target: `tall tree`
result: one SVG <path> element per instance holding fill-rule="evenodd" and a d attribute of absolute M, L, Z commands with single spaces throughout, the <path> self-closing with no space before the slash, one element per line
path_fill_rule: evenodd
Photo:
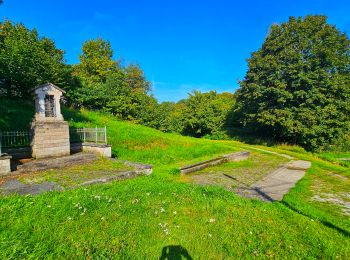
<path fill-rule="evenodd" d="M 208 134 L 212 134 L 217 133 L 223 129 L 226 123 L 227 118 L 233 106 L 235 101 L 231 93 L 225 93 L 219 94 L 214 91 L 206 92 L 208 93 L 202 93 L 199 91 L 194 91 L 193 93 L 189 94 L 189 98 L 181 102 L 185 105 L 182 109 L 183 131 L 184 134 L 200 137 Z"/>
<path fill-rule="evenodd" d="M 328 146 L 335 142 L 349 131 L 350 124 L 350 42 L 346 34 L 341 32 L 334 26 L 328 24 L 325 16 L 310 16 L 303 18 L 291 17 L 288 22 L 272 25 L 268 34 L 262 46 L 258 51 L 254 52 L 248 62 L 249 67 L 245 78 L 240 84 L 237 97 L 238 114 L 243 125 L 255 128 L 259 131 L 273 136 L 279 140 L 297 143 L 308 149 L 313 150 Z"/>
<path fill-rule="evenodd" d="M 110 42 L 102 39 L 103 38 L 97 38 L 96 40 L 92 39 L 87 41 L 83 44 L 82 51 L 83 53 L 79 56 L 80 62 L 74 69 L 74 74 L 89 83 L 105 83 L 109 75 L 116 73 L 119 69 L 119 63 L 113 59 L 113 51 L 111 47 Z"/>
<path fill-rule="evenodd" d="M 16 24 L 6 20 L 0 24 L 0 94 L 7 96 L 15 96 L 25 98 L 30 98 L 32 93 L 32 89 L 36 86 L 47 82 L 51 82 L 63 88 L 69 84 L 69 68 L 65 63 L 63 50 L 57 49 L 53 41 L 45 37 L 40 37 L 38 33 L 35 29 L 31 30 L 27 29 L 23 24 Z"/>

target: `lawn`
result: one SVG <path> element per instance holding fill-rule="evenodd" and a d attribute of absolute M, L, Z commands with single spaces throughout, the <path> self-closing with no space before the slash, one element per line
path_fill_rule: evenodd
<path fill-rule="evenodd" d="M 190 255 L 193 259 L 248 258 L 256 257 L 267 258 L 338 258 L 348 259 L 350 255 L 350 221 L 342 203 L 349 202 L 349 188 L 350 169 L 323 160 L 311 154 L 300 152 L 296 148 L 291 150 L 260 146 L 252 146 L 232 141 L 214 141 L 185 137 L 175 134 L 165 134 L 149 128 L 125 122 L 119 122 L 107 115 L 86 111 L 76 112 L 69 110 L 63 111 L 71 126 L 96 125 L 107 126 L 109 141 L 113 146 L 113 154 L 122 159 L 152 164 L 155 172 L 150 176 L 67 190 L 63 192 L 52 192 L 33 197 L 8 196 L 0 198 L 0 259 L 37 258 L 112 258 L 135 259 L 158 259 L 170 250 L 173 255 Z M 236 174 L 240 178 L 246 178 L 245 173 L 249 173 L 253 179 L 287 160 L 274 154 L 269 154 L 254 148 L 286 153 L 298 158 L 312 161 L 313 165 L 304 178 L 281 202 L 268 203 L 242 198 L 219 186 L 203 186 L 183 182 L 177 171 L 178 167 L 231 152 L 249 150 L 253 153 L 251 159 L 246 162 L 223 165 L 216 168 Z M 97 164 L 95 170 L 108 171 L 113 165 Z M 56 178 L 54 171 L 45 173 L 46 178 Z M 72 168 L 71 173 L 79 172 L 82 168 Z M 334 194 L 332 201 L 325 194 Z M 69 176 L 69 170 L 62 176 Z"/>

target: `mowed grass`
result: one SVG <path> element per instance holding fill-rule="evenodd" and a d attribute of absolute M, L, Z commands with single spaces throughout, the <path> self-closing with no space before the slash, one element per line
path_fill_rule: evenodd
<path fill-rule="evenodd" d="M 324 161 L 309 154 L 263 147 L 272 151 L 287 153 L 301 159 L 312 160 L 313 166 L 304 177 L 282 202 L 267 203 L 241 198 L 221 187 L 201 186 L 180 182 L 181 177 L 175 173 L 178 167 L 227 153 L 248 149 L 260 155 L 265 152 L 253 150 L 255 147 L 232 141 L 213 141 L 184 137 L 174 134 L 165 134 L 149 128 L 129 123 L 116 121 L 110 116 L 94 112 L 65 110 L 65 118 L 69 120 L 70 126 L 108 126 L 109 143 L 113 145 L 113 154 L 124 160 L 137 161 L 154 165 L 153 175 L 122 181 L 57 192 L 46 193 L 35 197 L 8 196 L 0 198 L 0 259 L 37 258 L 105 258 L 128 259 L 159 259 L 163 253 L 163 249 L 173 247 L 175 256 L 183 255 L 182 247 L 193 259 L 252 258 L 341 258 L 346 259 L 350 258 L 349 218 L 341 213 L 341 208 L 331 203 L 314 201 L 312 198 L 318 190 L 319 181 L 323 182 L 322 192 L 347 193 L 347 182 L 329 176 L 330 171 L 346 179 L 350 174 L 349 169 Z M 109 166 L 95 166 L 108 172 Z M 247 168 L 261 167 L 258 163 Z"/>
<path fill-rule="evenodd" d="M 0 238 L 1 248 L 0 254 L 2 258 L 54 258 L 103 257 L 129 259 L 158 259 L 164 247 L 172 245 L 181 245 L 194 258 L 216 259 L 220 258 L 261 257 L 325 258 L 347 257 L 350 253 L 349 239 L 334 229 L 326 227 L 320 222 L 311 220 L 291 210 L 279 203 L 270 204 L 242 199 L 222 189 L 210 187 L 205 188 L 163 180 L 157 177 L 141 177 L 141 178 L 67 191 L 62 193 L 50 193 L 35 197 L 15 197 L 0 199 L 1 210 L 0 221 L 1 234 Z"/>

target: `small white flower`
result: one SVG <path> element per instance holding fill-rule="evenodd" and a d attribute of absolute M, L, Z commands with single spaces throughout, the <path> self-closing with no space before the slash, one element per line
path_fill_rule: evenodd
<path fill-rule="evenodd" d="M 68 221 L 72 220 L 72 217 L 68 216 L 70 217 L 67 217 L 67 220 L 70 220 Z"/>
<path fill-rule="evenodd" d="M 215 222 L 216 220 L 213 218 L 212 218 L 208 221 L 211 223 Z"/>
<path fill-rule="evenodd" d="M 162 206 L 160 209 L 160 212 L 165 212 L 165 210 Z"/>
<path fill-rule="evenodd" d="M 253 232 L 252 231 L 249 232 L 252 236 Z"/>
<path fill-rule="evenodd" d="M 169 234 L 169 230 L 167 228 L 165 229 L 164 230 L 165 235 L 168 235 Z"/>
<path fill-rule="evenodd" d="M 148 196 L 150 196 L 151 193 L 149 192 L 145 194 Z"/>
<path fill-rule="evenodd" d="M 177 213 L 177 211 L 174 211 L 173 214 L 176 215 Z"/>
<path fill-rule="evenodd" d="M 211 237 L 213 236 L 209 233 L 208 236 Z"/>

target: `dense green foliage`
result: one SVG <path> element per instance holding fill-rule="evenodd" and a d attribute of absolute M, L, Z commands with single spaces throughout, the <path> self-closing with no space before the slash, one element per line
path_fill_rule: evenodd
<path fill-rule="evenodd" d="M 324 148 L 338 141 L 349 133 L 350 121 L 350 42 L 345 33 L 341 33 L 336 27 L 328 24 L 325 16 L 308 16 L 303 19 L 291 17 L 287 23 L 272 25 L 263 45 L 258 51 L 254 52 L 248 62 L 249 68 L 244 80 L 240 83 L 241 87 L 238 92 L 238 111 L 242 124 L 248 127 L 255 128 L 279 140 L 299 144 L 311 150 L 319 148 Z"/>
<path fill-rule="evenodd" d="M 68 86 L 70 81 L 70 73 L 69 68 L 65 63 L 63 55 L 64 51 L 56 48 L 54 42 L 48 38 L 44 37 L 40 37 L 38 33 L 35 29 L 31 30 L 27 29 L 23 24 L 15 24 L 6 20 L 0 24 L 0 96 L 17 97 L 28 99 L 31 97 L 33 88 L 41 84 L 49 82 L 53 82 L 57 85 L 64 88 Z"/>
<path fill-rule="evenodd" d="M 229 118 L 231 110 L 234 104 L 234 99 L 232 93 L 225 93 L 219 94 L 214 91 L 206 93 L 202 93 L 198 91 L 194 91 L 193 93 L 189 95 L 189 98 L 182 101 L 183 106 L 182 111 L 182 121 L 183 133 L 193 136 L 215 135 L 224 129 Z"/>
<path fill-rule="evenodd" d="M 145 124 L 154 121 L 154 117 L 152 111 L 158 102 L 149 94 L 150 89 L 150 85 L 140 67 L 132 64 L 125 67 L 121 65 L 119 61 L 113 59 L 113 51 L 109 42 L 99 38 L 98 39 L 86 41 L 83 45 L 82 52 L 80 56 L 80 63 L 74 66 L 73 73 L 77 80 L 77 84 L 68 90 L 68 94 L 70 103 L 77 107 L 84 107 L 92 109 L 108 111 L 120 119 L 130 120 Z"/>

